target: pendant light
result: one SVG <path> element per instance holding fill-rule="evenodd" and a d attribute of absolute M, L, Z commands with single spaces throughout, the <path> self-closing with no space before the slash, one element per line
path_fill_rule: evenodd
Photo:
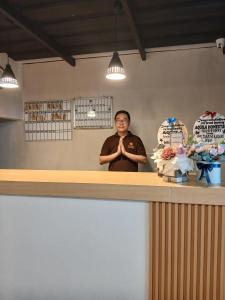
<path fill-rule="evenodd" d="M 5 88 L 18 88 L 19 86 L 17 80 L 13 71 L 10 64 L 9 63 L 9 59 L 8 57 L 8 61 L 5 67 L 5 69 L 0 66 L 3 72 L 1 77 L 0 80 L 0 87 Z"/>
<path fill-rule="evenodd" d="M 107 70 L 106 78 L 108 79 L 115 80 L 121 80 L 125 78 L 126 78 L 125 69 L 124 71 L 123 65 L 120 59 L 119 55 L 117 51 L 115 51 L 111 60 L 109 66 Z"/>
<path fill-rule="evenodd" d="M 126 78 L 126 76 L 124 68 L 118 53 L 117 51 L 114 51 L 113 55 L 107 70 L 106 78 L 112 80 L 121 80 L 125 78 Z M 115 32 L 115 45 L 117 42 L 117 17 L 118 15 L 121 11 L 122 7 L 120 1 L 116 0 L 114 3 L 115 24 L 114 30 Z"/>

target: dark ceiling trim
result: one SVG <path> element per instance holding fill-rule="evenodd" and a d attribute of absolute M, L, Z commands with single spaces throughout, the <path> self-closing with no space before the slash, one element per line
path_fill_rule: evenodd
<path fill-rule="evenodd" d="M 141 56 L 142 60 L 146 60 L 146 52 L 141 40 L 137 27 L 135 23 L 133 14 L 130 7 L 128 0 L 121 0 L 122 5 L 127 18 L 129 24 L 136 44 Z"/>
<path fill-rule="evenodd" d="M 9 19 L 15 24 L 32 36 L 44 46 L 71 65 L 71 66 L 75 66 L 75 60 L 68 52 L 61 48 L 61 47 L 56 41 L 47 35 L 39 29 L 26 18 L 19 12 L 10 6 L 4 1 L 1 1 L 0 8 L 0 13 Z"/>

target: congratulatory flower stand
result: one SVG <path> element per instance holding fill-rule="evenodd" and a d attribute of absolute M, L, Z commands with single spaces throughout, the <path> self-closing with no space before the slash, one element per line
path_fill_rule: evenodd
<path fill-rule="evenodd" d="M 196 168 L 198 172 L 197 173 L 197 179 L 200 181 L 209 185 L 220 185 L 221 183 L 221 163 L 225 162 L 225 145 L 223 141 L 222 140 L 222 144 L 203 144 L 205 143 L 194 144 L 190 147 L 188 153 L 188 157 L 194 160 L 195 162 Z"/>

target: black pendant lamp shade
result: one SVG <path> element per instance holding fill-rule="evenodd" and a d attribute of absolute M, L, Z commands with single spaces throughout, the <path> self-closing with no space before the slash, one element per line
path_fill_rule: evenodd
<path fill-rule="evenodd" d="M 3 73 L 1 78 L 0 79 L 0 87 L 5 88 L 18 88 L 18 83 L 14 73 L 9 63 L 7 63 L 5 69 L 3 69 Z"/>
<path fill-rule="evenodd" d="M 106 78 L 108 79 L 115 80 L 120 80 L 125 78 L 126 77 L 124 68 L 118 53 L 119 52 L 115 51 L 111 60 L 109 66 L 107 70 Z"/>

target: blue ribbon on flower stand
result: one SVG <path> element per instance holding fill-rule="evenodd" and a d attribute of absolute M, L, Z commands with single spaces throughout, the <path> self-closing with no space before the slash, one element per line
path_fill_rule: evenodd
<path fill-rule="evenodd" d="M 200 180 L 205 177 L 208 184 L 211 184 L 211 181 L 209 176 L 209 172 L 210 172 L 215 168 L 220 168 L 220 165 L 218 164 L 209 163 L 205 164 L 206 163 L 199 163 L 201 162 L 197 163 L 197 166 L 200 171 L 201 169 L 201 174 L 199 178 L 199 180 Z"/>
<path fill-rule="evenodd" d="M 169 127 L 172 127 L 176 121 L 176 118 L 174 117 L 170 117 L 172 118 L 167 118 L 167 122 L 169 125 Z"/>

